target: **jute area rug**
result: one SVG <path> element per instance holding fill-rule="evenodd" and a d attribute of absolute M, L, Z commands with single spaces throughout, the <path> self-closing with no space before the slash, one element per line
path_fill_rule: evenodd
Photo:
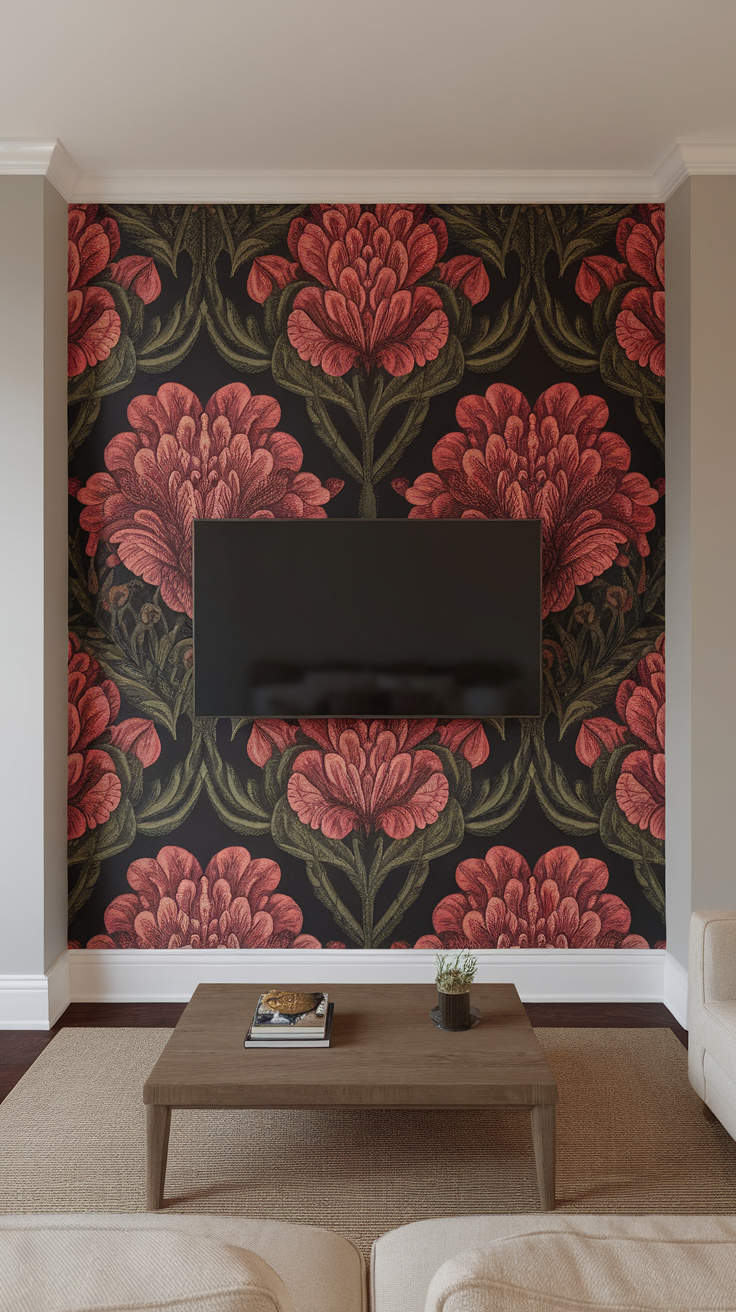
<path fill-rule="evenodd" d="M 314 1112 L 174 1111 L 165 1194 L 171 1211 L 239 1215 L 316 1224 L 344 1234 L 366 1252 L 377 1235 L 409 1221 L 448 1215 L 537 1212 L 539 1207 L 529 1116 L 526 1112 L 319 1111 Z M 599 1213 L 736 1213 L 736 1145 L 718 1123 L 707 1123 L 688 1081 L 686 1052 L 670 1030 L 569 1029 L 537 1029 L 559 1086 L 557 1172 L 558 1207 L 561 1211 Z M 68 1029 L 61 1030 L 0 1107 L 0 1212 L 136 1212 L 144 1210 L 145 1122 L 141 1088 L 169 1035 L 169 1029 Z"/>

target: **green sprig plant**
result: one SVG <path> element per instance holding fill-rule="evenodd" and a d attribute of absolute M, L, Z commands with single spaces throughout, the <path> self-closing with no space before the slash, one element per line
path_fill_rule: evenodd
<path fill-rule="evenodd" d="M 453 960 L 449 954 L 437 953 L 436 960 L 436 985 L 439 992 L 447 994 L 461 994 L 469 992 L 473 980 L 478 966 L 478 959 L 468 953 L 466 949 L 459 950 Z"/>

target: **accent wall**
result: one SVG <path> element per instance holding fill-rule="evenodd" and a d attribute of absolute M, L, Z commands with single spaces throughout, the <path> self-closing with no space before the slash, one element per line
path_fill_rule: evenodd
<path fill-rule="evenodd" d="M 72 206 L 69 211 L 69 365 L 70 539 L 68 836 L 71 946 L 91 948 L 643 948 L 664 946 L 664 206 L 326 205 Z M 539 720 L 367 721 L 192 719 L 191 533 L 193 517 L 535 518 L 543 521 L 544 713 Z M 334 598 L 346 625 L 368 624 L 357 602 Z"/>

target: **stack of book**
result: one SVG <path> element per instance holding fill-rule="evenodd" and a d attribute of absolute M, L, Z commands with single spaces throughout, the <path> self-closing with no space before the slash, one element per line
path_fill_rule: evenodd
<path fill-rule="evenodd" d="M 284 988 L 271 990 L 260 996 L 252 1021 L 245 1038 L 245 1048 L 267 1048 L 272 1049 L 329 1047 L 333 1007 L 328 1001 L 328 994 L 321 992 L 308 993 Z"/>

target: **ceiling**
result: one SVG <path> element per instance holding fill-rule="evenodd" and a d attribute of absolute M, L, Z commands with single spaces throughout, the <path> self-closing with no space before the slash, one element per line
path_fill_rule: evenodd
<path fill-rule="evenodd" d="M 651 174 L 677 138 L 696 143 L 736 143 L 736 3 L 732 0 L 499 0 L 259 0 L 129 0 L 116 4 L 87 0 L 29 0 L 4 6 L 0 52 L 0 139 L 62 142 L 87 185 L 125 175 L 152 175 L 172 181 L 177 174 L 349 173 L 404 174 Z"/>

